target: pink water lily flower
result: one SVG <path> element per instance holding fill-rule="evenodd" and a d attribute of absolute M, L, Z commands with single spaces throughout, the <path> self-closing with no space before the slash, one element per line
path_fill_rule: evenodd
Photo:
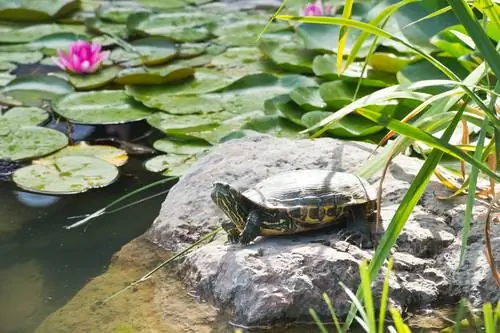
<path fill-rule="evenodd" d="M 96 72 L 102 62 L 108 58 L 110 51 L 101 51 L 102 46 L 97 43 L 93 43 L 81 40 L 77 40 L 71 44 L 67 53 L 61 50 L 57 50 L 58 58 L 54 59 L 56 65 L 64 70 L 79 74 Z"/>
<path fill-rule="evenodd" d="M 318 0 L 313 3 L 310 3 L 305 6 L 303 12 L 303 16 L 319 16 L 330 15 L 332 12 L 332 7 L 329 3 L 324 6 L 323 5 L 322 0 Z"/>

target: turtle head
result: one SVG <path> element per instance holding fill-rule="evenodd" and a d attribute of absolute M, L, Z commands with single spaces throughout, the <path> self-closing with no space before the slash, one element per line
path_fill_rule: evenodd
<path fill-rule="evenodd" d="M 211 193 L 211 197 L 214 203 L 220 208 L 224 211 L 224 212 L 238 228 L 238 229 L 242 230 L 246 222 L 247 217 L 249 213 L 249 208 L 247 204 L 248 199 L 242 195 L 239 191 L 227 184 L 218 182 L 215 183 Z"/>

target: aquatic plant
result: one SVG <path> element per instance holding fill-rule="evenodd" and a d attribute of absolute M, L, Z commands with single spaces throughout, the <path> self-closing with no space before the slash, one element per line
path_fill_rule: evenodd
<path fill-rule="evenodd" d="M 102 51 L 102 45 L 97 43 L 88 42 L 83 40 L 77 40 L 70 45 L 68 51 L 59 50 L 57 51 L 58 57 L 54 59 L 55 64 L 63 70 L 78 74 L 92 73 L 97 71 L 102 62 L 107 59 L 110 53 L 109 51 Z"/>
<path fill-rule="evenodd" d="M 325 4 L 324 5 L 322 0 L 317 0 L 317 1 L 310 3 L 309 3 L 304 7 L 303 14 L 305 16 L 316 16 L 331 15 L 332 13 L 332 7 L 330 3 Z"/>

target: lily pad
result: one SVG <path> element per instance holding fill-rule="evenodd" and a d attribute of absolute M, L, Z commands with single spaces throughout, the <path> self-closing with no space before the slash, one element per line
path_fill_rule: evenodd
<path fill-rule="evenodd" d="M 297 137 L 299 132 L 304 129 L 302 126 L 298 126 L 286 118 L 268 115 L 268 116 L 257 117 L 244 124 L 241 129 L 247 129 L 256 131 L 262 133 L 266 133 L 271 134 L 278 137 Z"/>
<path fill-rule="evenodd" d="M 43 75 L 45 76 L 27 76 L 19 77 L 13 80 L 0 91 L 0 93 L 10 96 L 22 102 L 26 105 L 38 106 L 45 100 L 53 100 L 62 95 L 65 95 L 74 91 L 74 90 L 70 83 L 63 79 L 55 76 Z"/>
<path fill-rule="evenodd" d="M 195 57 L 202 54 L 206 51 L 210 44 L 206 43 L 184 43 L 179 46 L 179 52 L 178 57 L 181 58 L 190 58 Z"/>
<path fill-rule="evenodd" d="M 156 65 L 164 63 L 174 58 L 178 54 L 178 50 L 175 44 L 164 38 L 160 37 L 150 37 L 142 39 L 136 40 L 130 43 L 130 47 L 134 50 L 125 50 L 121 48 L 113 50 L 110 56 L 111 60 L 117 63 L 123 63 L 124 66 L 151 65 Z"/>
<path fill-rule="evenodd" d="M 406 56 L 399 56 L 395 54 L 391 53 L 375 52 L 368 59 L 368 63 L 374 70 L 387 72 L 390 73 L 396 73 L 401 70 L 412 62 L 414 59 Z"/>
<path fill-rule="evenodd" d="M 333 125 L 327 132 L 337 137 L 344 138 L 357 138 L 370 135 L 381 131 L 384 127 L 377 124 L 361 116 L 353 114 L 349 114 Z M 315 125 L 325 118 L 331 115 L 333 112 L 316 111 L 312 111 L 303 115 L 302 120 L 303 124 L 307 127 L 311 127 Z"/>
<path fill-rule="evenodd" d="M 279 115 L 283 116 L 297 125 L 301 126 L 306 127 L 302 121 L 302 116 L 307 112 L 298 105 L 291 99 L 289 95 L 281 95 L 274 98 L 270 99 L 265 102 L 265 106 L 266 114 Z"/>
<path fill-rule="evenodd" d="M 155 172 L 163 172 L 164 175 L 181 177 L 191 166 L 197 159 L 197 155 L 183 155 L 170 154 L 166 155 L 160 155 L 153 158 L 145 162 L 145 168 L 150 171 Z"/>
<path fill-rule="evenodd" d="M 8 73 L 15 69 L 16 67 L 16 65 L 12 63 L 6 62 L 0 62 L 0 71 L 6 71 Z"/>
<path fill-rule="evenodd" d="M 81 193 L 93 188 L 98 188 L 106 186 L 112 183 L 118 178 L 119 172 L 115 166 L 105 161 L 98 158 L 87 156 L 63 156 L 54 160 L 52 164 L 36 164 L 21 168 L 15 171 L 12 177 L 13 181 L 20 187 L 30 191 L 47 194 L 72 194 Z"/>
<path fill-rule="evenodd" d="M 315 53 L 301 48 L 297 45 L 290 43 L 285 44 L 272 41 L 274 42 L 264 42 L 259 45 L 260 50 L 267 56 L 278 66 L 288 71 L 300 73 L 312 73 L 312 65 Z"/>
<path fill-rule="evenodd" d="M 24 126 L 36 126 L 47 122 L 50 117 L 49 113 L 42 109 L 34 107 L 13 107 L 7 111 L 7 112 L 0 116 L 0 133 L 6 134 L 10 131 L 14 131 L 18 128 Z"/>
<path fill-rule="evenodd" d="M 0 52 L 0 62 L 10 62 L 22 64 L 33 64 L 38 62 L 43 58 L 43 54 L 41 52 L 35 51 L 31 51 L 33 52 Z"/>
<path fill-rule="evenodd" d="M 169 64 L 165 66 L 149 67 L 141 67 L 124 69 L 120 71 L 115 80 L 115 83 L 130 85 L 138 85 L 161 84 L 178 81 L 191 77 L 195 72 L 193 68 L 179 65 L 171 65 Z"/>
<path fill-rule="evenodd" d="M 134 1 L 130 1 L 127 3 L 120 3 L 120 5 L 113 4 L 113 3 L 102 5 L 96 10 L 96 14 L 98 18 L 104 21 L 109 21 L 115 23 L 125 24 L 129 16 L 136 13 L 146 13 L 150 12 L 150 9 L 144 7 Z"/>
<path fill-rule="evenodd" d="M 76 34 L 85 34 L 85 27 L 81 25 L 44 24 L 39 24 L 26 26 L 21 24 L 7 23 L 0 22 L 0 43 L 27 43 L 35 40 L 47 35 L 63 32 L 72 32 Z"/>
<path fill-rule="evenodd" d="M 144 119 L 152 114 L 153 110 L 148 108 L 129 97 L 121 90 L 104 90 L 102 91 L 82 92 L 69 94 L 60 99 L 54 106 L 54 111 L 69 120 L 73 122 L 85 124 L 116 124 L 136 121 Z"/>
<path fill-rule="evenodd" d="M 235 68 L 238 68 L 240 73 L 254 74 L 260 72 L 271 72 L 273 69 L 268 68 L 262 60 L 263 56 L 261 51 L 256 47 L 234 47 L 226 49 L 226 51 L 213 57 L 211 64 L 212 65 L 221 70 L 230 70 L 235 71 Z"/>
<path fill-rule="evenodd" d="M 85 35 L 81 35 L 70 32 L 59 32 L 57 33 L 51 34 L 44 36 L 29 43 L 29 47 L 33 49 L 40 50 L 45 54 L 50 55 L 56 55 L 56 50 L 64 50 L 68 49 L 71 44 L 75 41 L 80 40 L 87 40 L 89 36 Z"/>
<path fill-rule="evenodd" d="M 89 74 L 82 75 L 76 74 L 70 74 L 69 79 L 70 83 L 78 90 L 90 90 L 94 89 L 99 88 L 114 80 L 115 78 L 121 70 L 118 66 L 111 66 L 113 67 L 101 68 L 96 72 Z"/>
<path fill-rule="evenodd" d="M 105 22 L 102 21 L 97 18 L 90 18 L 85 20 L 85 25 L 89 31 L 98 34 L 117 36 L 124 39 L 128 36 L 128 31 L 126 25 L 122 24 Z"/>
<path fill-rule="evenodd" d="M 190 155 L 200 153 L 209 149 L 211 146 L 206 143 L 202 141 L 185 141 L 165 139 L 161 139 L 154 142 L 153 147 L 158 150 L 167 153 L 171 154 L 184 155 Z"/>
<path fill-rule="evenodd" d="M 15 75 L 12 75 L 8 73 L 0 73 L 0 87 L 6 85 L 16 77 Z"/>
<path fill-rule="evenodd" d="M 62 133 L 55 130 L 42 127 L 21 127 L 0 137 L 0 158 L 6 158 L 14 160 L 19 160 L 44 156 L 62 148 L 68 144 L 68 138 Z"/>
<path fill-rule="evenodd" d="M 77 9 L 80 1 L 76 0 L 12 0 L 8 1 L 3 1 L 0 5 L 0 20 L 23 21 L 42 21 L 63 16 Z"/>
<path fill-rule="evenodd" d="M 216 17 L 206 13 L 193 11 L 187 12 L 176 12 L 152 14 L 148 14 L 140 13 L 130 16 L 127 25 L 130 31 L 144 35 L 157 36 L 161 36 L 177 42 L 196 42 L 205 40 L 210 37 L 210 33 L 209 24 L 215 21 Z"/>
<path fill-rule="evenodd" d="M 38 160 L 33 161 L 34 164 L 53 164 L 55 160 L 63 156 L 89 156 L 99 158 L 107 162 L 116 166 L 122 166 L 127 162 L 128 158 L 126 151 L 113 146 L 103 145 L 89 145 L 84 142 L 80 142 L 79 144 L 68 146 L 60 150 L 55 153 Z"/>
<path fill-rule="evenodd" d="M 309 111 L 323 109 L 327 106 L 325 102 L 321 97 L 319 89 L 316 87 L 298 87 L 290 92 L 290 98 L 297 104 L 302 108 Z"/>
<path fill-rule="evenodd" d="M 332 81 L 324 83 L 320 86 L 319 91 L 321 97 L 326 103 L 329 108 L 335 109 L 339 109 L 346 105 L 351 103 L 355 98 L 356 88 L 356 84 L 342 81 L 338 80 L 339 81 Z M 357 98 L 361 97 L 368 94 L 374 90 L 366 88 L 361 87 L 357 93 Z"/>

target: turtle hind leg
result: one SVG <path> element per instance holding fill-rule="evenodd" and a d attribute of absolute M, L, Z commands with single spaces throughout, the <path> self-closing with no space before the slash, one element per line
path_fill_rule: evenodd
<path fill-rule="evenodd" d="M 240 236 L 240 231 L 239 231 L 234 223 L 230 221 L 224 221 L 221 226 L 225 231 L 227 234 L 228 239 L 228 243 L 235 244 L 239 242 Z"/>
<path fill-rule="evenodd" d="M 362 248 L 373 248 L 376 242 L 376 237 L 374 237 L 374 228 L 376 214 L 367 215 L 364 208 L 360 207 L 352 207 L 347 214 L 351 214 L 347 218 L 346 228 L 341 231 L 340 234 L 347 237 L 347 240 L 352 239 L 357 239 L 356 245 L 358 245 Z"/>
<path fill-rule="evenodd" d="M 260 235 L 261 217 L 258 211 L 254 210 L 249 213 L 249 214 L 246 221 L 245 227 L 241 235 L 240 239 L 240 243 L 244 245 L 246 245 L 252 241 L 258 236 Z"/>

